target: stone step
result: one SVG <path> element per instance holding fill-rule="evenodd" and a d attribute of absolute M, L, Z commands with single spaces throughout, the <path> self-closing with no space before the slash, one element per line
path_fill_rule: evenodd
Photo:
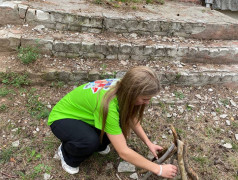
<path fill-rule="evenodd" d="M 174 84 L 184 86 L 201 86 L 209 84 L 213 84 L 238 83 L 238 69 L 237 65 L 209 65 L 199 64 L 193 65 L 184 63 L 167 61 L 121 61 L 117 60 L 113 61 L 109 60 L 99 60 L 76 58 L 72 59 L 68 58 L 58 58 L 47 56 L 43 56 L 33 63 L 28 65 L 23 65 L 18 58 L 16 54 L 12 55 L 0 53 L 0 76 L 4 79 L 2 75 L 12 72 L 19 74 L 23 74 L 27 73 L 33 84 L 44 84 L 48 81 L 63 81 L 66 83 L 77 85 L 86 82 L 106 78 L 121 78 L 129 68 L 140 65 L 148 66 L 154 69 L 157 73 L 161 80 L 161 84 L 167 85 L 170 84 Z"/>
<path fill-rule="evenodd" d="M 197 40 L 173 37 L 171 38 L 158 36 L 150 37 L 127 36 L 117 35 L 113 33 L 109 33 L 99 34 L 55 31 L 47 29 L 35 28 L 28 27 L 8 26 L 10 25 L 0 28 L 0 51 L 14 51 L 19 47 L 36 46 L 43 53 L 56 56 L 69 57 L 78 57 L 102 59 L 123 60 L 162 60 L 164 59 L 177 60 L 188 63 L 202 63 L 225 64 L 237 64 L 238 60 L 238 41 L 232 40 L 227 41 L 215 40 Z"/>
<path fill-rule="evenodd" d="M 45 0 L 43 1 L 12 1 L 2 2 L 0 5 L 0 25 L 12 24 L 17 25 L 25 23 L 32 25 L 44 25 L 48 28 L 61 30 L 98 33 L 107 32 L 111 32 L 123 34 L 134 33 L 145 35 L 179 36 L 189 38 L 206 39 L 234 40 L 238 39 L 238 21 L 217 11 L 213 10 L 197 5 L 186 4 L 175 2 L 166 1 L 165 5 L 137 5 L 136 10 L 130 9 L 112 9 L 107 7 L 96 5 L 89 1 L 80 0 Z"/>

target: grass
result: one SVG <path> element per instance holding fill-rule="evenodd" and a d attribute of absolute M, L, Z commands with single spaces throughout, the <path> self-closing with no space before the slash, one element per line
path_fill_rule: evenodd
<path fill-rule="evenodd" d="M 4 149 L 0 151 L 0 164 L 5 163 L 10 161 L 10 157 L 11 158 L 14 156 L 15 148 L 11 147 Z"/>
<path fill-rule="evenodd" d="M 18 49 L 18 53 L 17 57 L 20 59 L 23 64 L 29 64 L 34 62 L 38 59 L 39 55 L 39 52 L 37 48 L 36 47 L 32 47 L 28 46 L 29 47 L 21 47 Z"/>
<path fill-rule="evenodd" d="M 6 110 L 7 108 L 8 107 L 4 104 L 0 105 L 0 112 L 2 112 Z"/>
<path fill-rule="evenodd" d="M 61 81 L 55 81 L 57 82 L 53 82 L 49 85 L 52 87 L 58 88 L 62 88 L 65 84 L 65 82 Z"/>
<path fill-rule="evenodd" d="M 197 157 L 192 157 L 192 160 L 196 161 L 198 163 L 203 167 L 207 164 L 209 163 L 209 159 L 207 157 L 203 157 L 199 156 Z"/>
<path fill-rule="evenodd" d="M 36 94 L 36 89 L 32 88 L 27 95 L 27 105 L 26 105 L 28 109 L 28 111 L 32 117 L 34 117 L 39 120 L 39 119 L 43 119 L 48 117 L 50 112 L 49 111 L 45 105 L 39 100 L 40 97 L 41 96 Z"/>
<path fill-rule="evenodd" d="M 7 96 L 10 92 L 8 89 L 4 87 L 5 88 L 0 88 L 0 97 L 2 97 Z"/>
<path fill-rule="evenodd" d="M 28 74 L 19 74 L 12 72 L 8 73 L 1 73 L 0 76 L 1 82 L 6 85 L 11 85 L 15 87 L 21 87 L 25 85 L 29 85 L 30 83 L 30 81 L 28 77 Z"/>
<path fill-rule="evenodd" d="M 185 94 L 184 96 L 183 92 L 175 91 L 174 93 L 176 98 L 180 99 L 181 100 L 185 98 Z"/>
<path fill-rule="evenodd" d="M 221 99 L 220 101 L 224 106 L 229 105 L 229 99 Z"/>

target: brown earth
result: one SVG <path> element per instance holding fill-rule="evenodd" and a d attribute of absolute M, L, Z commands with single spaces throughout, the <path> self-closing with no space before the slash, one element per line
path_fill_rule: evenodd
<path fill-rule="evenodd" d="M 238 148 L 238 144 L 234 134 L 238 134 L 238 121 L 237 108 L 231 104 L 230 98 L 238 105 L 238 96 L 237 85 L 231 84 L 222 86 L 187 87 L 167 86 L 163 87 L 159 95 L 153 100 L 151 105 L 147 109 L 145 114 L 143 126 L 150 139 L 165 147 L 171 145 L 173 137 L 169 132 L 169 124 L 173 124 L 181 135 L 188 145 L 189 164 L 199 175 L 202 180 L 212 180 L 219 179 L 228 180 L 237 179 L 238 163 L 237 158 Z M 101 156 L 96 153 L 81 165 L 79 174 L 73 175 L 69 175 L 62 170 L 59 160 L 53 158 L 56 150 L 60 143 L 53 135 L 46 124 L 47 118 L 36 118 L 40 113 L 53 107 L 56 102 L 68 92 L 73 89 L 73 86 L 66 85 L 61 82 L 55 82 L 33 87 L 23 86 L 18 88 L 11 85 L 0 84 L 0 160 L 0 179 L 43 179 L 44 173 L 49 173 L 52 179 L 63 179 L 106 180 L 118 179 L 116 173 L 124 180 L 129 179 L 130 173 L 118 173 L 117 168 L 121 160 L 113 148 L 111 153 L 106 156 Z M 128 143 L 133 149 L 147 157 L 150 152 L 133 133 Z M 231 143 L 233 147 L 230 149 L 221 146 L 226 143 Z M 20 143 L 18 147 L 12 147 L 12 143 L 18 140 Z M 231 125 L 227 127 L 225 120 L 230 120 Z M 224 120 L 219 116 L 223 114 L 228 114 Z M 158 179 L 155 175 L 149 179 Z M 177 110 L 181 107 L 184 112 Z M 111 164 L 112 168 L 106 169 Z M 138 174 L 141 169 L 137 169 Z M 49 108 L 45 108 L 47 104 Z M 178 175 L 175 179 L 179 179 Z M 216 113 L 212 115 L 211 112 Z"/>

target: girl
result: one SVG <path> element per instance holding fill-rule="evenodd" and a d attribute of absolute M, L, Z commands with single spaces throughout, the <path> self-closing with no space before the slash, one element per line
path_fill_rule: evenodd
<path fill-rule="evenodd" d="M 177 167 L 169 164 L 165 165 L 159 165 L 148 160 L 128 147 L 126 141 L 132 129 L 136 134 L 148 147 L 155 157 L 157 157 L 157 151 L 162 150 L 162 147 L 154 144 L 149 140 L 140 123 L 143 117 L 143 113 L 146 105 L 150 102 L 151 98 L 157 94 L 160 89 L 158 77 L 150 68 L 141 66 L 130 69 L 121 80 L 113 79 L 100 80 L 82 85 L 70 92 L 57 103 L 53 109 L 49 117 L 48 124 L 54 134 L 62 143 L 58 149 L 58 153 L 61 159 L 61 163 L 64 170 L 71 174 L 79 173 L 79 164 L 95 152 L 106 154 L 110 151 L 109 143 L 111 143 L 121 158 L 141 168 L 146 169 L 160 176 L 167 178 L 172 178 L 176 176 L 177 171 Z"/>

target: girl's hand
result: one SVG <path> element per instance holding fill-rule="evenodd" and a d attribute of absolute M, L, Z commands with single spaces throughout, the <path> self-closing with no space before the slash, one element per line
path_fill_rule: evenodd
<path fill-rule="evenodd" d="M 148 147 L 156 159 L 158 159 L 157 152 L 158 151 L 164 150 L 163 149 L 163 147 L 156 145 L 152 143 L 148 145 Z"/>
<path fill-rule="evenodd" d="M 169 164 L 164 164 L 166 165 L 161 165 L 162 167 L 162 172 L 161 176 L 167 178 L 174 178 L 177 174 L 177 167 L 173 165 Z"/>

